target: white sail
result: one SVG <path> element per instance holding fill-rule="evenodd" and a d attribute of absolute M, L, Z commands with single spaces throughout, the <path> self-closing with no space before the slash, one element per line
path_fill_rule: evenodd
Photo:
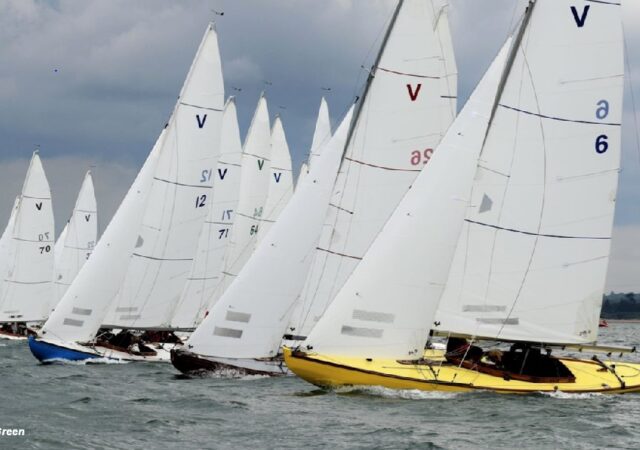
<path fill-rule="evenodd" d="M 95 336 L 113 299 L 117 293 L 126 274 L 132 250 L 136 242 L 146 202 L 152 183 L 159 150 L 165 137 L 165 131 L 163 131 L 126 195 L 101 237 L 90 258 L 84 265 L 55 308 L 40 333 L 43 337 L 61 342 L 80 342 L 91 341 Z"/>
<path fill-rule="evenodd" d="M 354 269 L 421 169 L 427 164 L 440 140 L 455 117 L 456 93 L 455 62 L 452 57 L 452 46 L 448 31 L 447 5 L 445 1 L 403 0 L 399 5 L 374 68 L 350 137 L 335 186 L 323 233 L 297 310 L 292 317 L 293 335 L 306 336 Z"/>
<path fill-rule="evenodd" d="M 180 97 L 168 125 L 163 143 L 159 150 L 158 160 L 138 237 L 124 281 L 103 324 L 120 328 L 169 328 L 175 305 L 179 299 L 192 265 L 200 234 L 212 200 L 211 189 L 214 177 L 214 168 L 219 156 L 222 115 L 224 104 L 223 82 L 217 35 L 214 26 L 210 25 L 205 33 L 181 92 Z"/>
<path fill-rule="evenodd" d="M 535 4 L 488 136 L 473 188 L 472 207 L 468 212 L 437 319 L 442 324 L 436 329 L 473 336 L 539 342 L 582 343 L 595 341 L 609 254 L 620 159 L 624 61 L 620 3 L 606 1 L 538 0 Z"/>
<path fill-rule="evenodd" d="M 293 197 L 251 258 L 219 301 L 214 306 L 211 313 L 196 330 L 188 341 L 189 348 L 195 353 L 221 357 L 242 358 L 259 358 L 273 356 L 277 353 L 294 304 L 304 283 L 321 230 L 343 151 L 352 115 L 350 110 L 333 138 L 325 144 L 303 184 L 299 185 Z"/>
<path fill-rule="evenodd" d="M 214 172 L 214 184 L 213 199 L 209 213 L 201 232 L 196 255 L 188 278 L 172 318 L 171 327 L 175 329 L 194 329 L 206 315 L 209 300 L 212 296 L 219 282 L 226 248 L 230 239 L 238 202 L 241 177 L 242 146 L 236 111 L 235 99 L 231 97 L 227 102 L 223 115 L 221 142 L 220 148 L 221 154 Z"/>
<path fill-rule="evenodd" d="M 421 357 L 431 324 L 429 319 L 433 317 L 445 284 L 464 216 L 468 206 L 475 171 L 509 48 L 510 41 L 504 47 L 441 142 L 430 163 L 421 172 L 360 263 L 308 337 L 304 345 L 315 352 L 333 355 L 399 358 L 403 359 Z"/>
<path fill-rule="evenodd" d="M 271 138 L 268 109 L 266 99 L 263 94 L 260 98 L 245 140 L 242 157 L 241 182 L 235 219 L 230 241 L 225 252 L 224 261 L 220 282 L 216 288 L 214 294 L 209 300 L 208 309 L 218 300 L 253 253 L 257 244 L 257 237 L 265 207 L 271 174 L 270 170 Z"/>
<path fill-rule="evenodd" d="M 314 132 L 312 143 L 308 159 L 308 166 L 311 167 L 314 161 L 320 154 L 321 150 L 331 137 L 331 126 L 328 105 L 324 97 L 322 97 Z"/>
<path fill-rule="evenodd" d="M 60 300 L 80 270 L 91 254 L 97 242 L 97 208 L 91 171 L 88 171 L 85 176 L 70 218 L 58 239 L 54 249 L 55 262 L 54 283 L 54 297 L 51 308 Z"/>
<path fill-rule="evenodd" d="M 34 152 L 22 190 L 8 249 L 8 267 L 0 298 L 0 322 L 15 321 L 40 321 L 46 319 L 53 294 L 52 286 L 53 272 L 54 218 L 53 214 L 50 189 L 38 152 Z"/>
<path fill-rule="evenodd" d="M 0 294 L 2 291 L 2 286 L 7 275 L 7 271 L 9 267 L 9 255 L 11 238 L 18 208 L 20 200 L 20 196 L 17 196 L 14 202 L 7 225 L 0 237 Z"/>
<path fill-rule="evenodd" d="M 271 133 L 270 175 L 268 192 L 258 234 L 258 243 L 265 237 L 293 195 L 293 179 L 291 159 L 290 153 L 281 119 L 278 115 L 274 122 Z"/>

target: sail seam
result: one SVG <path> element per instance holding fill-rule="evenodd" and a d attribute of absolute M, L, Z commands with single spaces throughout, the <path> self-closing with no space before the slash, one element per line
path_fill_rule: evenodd
<path fill-rule="evenodd" d="M 468 219 L 464 220 L 469 223 L 492 228 L 499 230 L 506 231 L 528 235 L 534 236 L 563 239 L 572 239 L 595 240 L 610 240 L 610 237 L 604 237 L 582 236 L 561 235 L 545 234 L 526 231 L 510 228 L 502 227 L 495 225 L 475 221 Z"/>
<path fill-rule="evenodd" d="M 420 169 L 411 169 L 395 168 L 384 166 L 380 166 L 347 157 L 344 158 L 344 159 L 355 163 L 375 168 L 392 171 L 414 172 L 419 172 L 422 170 Z"/>
<path fill-rule="evenodd" d="M 208 107 L 191 104 L 183 102 L 180 102 L 181 105 L 197 108 L 202 109 L 219 112 L 223 112 L 223 110 L 221 109 Z"/>
<path fill-rule="evenodd" d="M 621 123 L 617 123 L 599 122 L 583 120 L 578 120 L 563 118 L 555 116 L 551 116 L 537 113 L 513 107 L 502 104 L 498 105 L 504 108 L 525 114 L 534 116 L 546 119 L 554 120 L 564 122 L 578 123 L 583 124 L 596 125 L 621 126 Z"/>
<path fill-rule="evenodd" d="M 191 261 L 194 259 L 192 258 L 163 258 L 155 257 L 144 255 L 137 253 L 133 253 L 133 256 L 135 256 L 147 259 L 159 261 Z"/>
<path fill-rule="evenodd" d="M 362 260 L 362 257 L 359 257 L 346 254 L 333 251 L 319 247 L 316 247 L 316 249 L 322 251 L 339 256 L 345 257 L 357 260 Z"/>
<path fill-rule="evenodd" d="M 385 72 L 399 75 L 403 75 L 413 77 L 419 78 L 430 79 L 438 80 L 442 77 L 437 76 L 433 76 L 417 74 L 407 73 L 384 68 L 382 67 L 377 67 L 378 70 L 381 70 Z"/>
<path fill-rule="evenodd" d="M 211 186 L 196 184 L 186 184 L 172 181 L 157 177 L 154 177 L 154 181 L 155 180 L 179 186 L 187 187 L 200 188 L 210 189 L 212 187 Z"/>

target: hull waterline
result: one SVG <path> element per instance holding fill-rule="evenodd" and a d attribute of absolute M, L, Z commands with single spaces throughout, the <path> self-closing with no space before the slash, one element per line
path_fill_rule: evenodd
<path fill-rule="evenodd" d="M 285 347 L 284 352 L 285 361 L 290 370 L 306 381 L 323 388 L 336 388 L 346 386 L 378 386 L 401 390 L 412 390 L 458 392 L 468 392 L 482 390 L 500 393 L 521 394 L 545 392 L 586 393 L 623 393 L 640 392 L 640 364 L 621 362 L 605 362 L 606 368 L 596 361 L 564 358 L 560 360 L 575 376 L 575 382 L 530 382 L 487 374 L 447 363 L 443 359 L 417 364 L 392 360 L 376 360 L 361 358 L 332 357 L 298 352 Z"/>

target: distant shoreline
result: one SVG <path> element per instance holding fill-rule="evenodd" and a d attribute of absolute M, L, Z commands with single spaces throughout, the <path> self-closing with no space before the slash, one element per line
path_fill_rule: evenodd
<path fill-rule="evenodd" d="M 607 323 L 640 323 L 640 319 L 602 319 L 607 321 Z"/>

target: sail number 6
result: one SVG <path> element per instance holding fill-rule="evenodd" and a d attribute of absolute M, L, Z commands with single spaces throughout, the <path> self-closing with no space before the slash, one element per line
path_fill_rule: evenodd
<path fill-rule="evenodd" d="M 608 140 L 608 136 L 606 135 L 600 135 L 596 140 L 595 145 L 595 149 L 598 154 L 602 154 L 606 152 L 607 151 L 609 147 Z"/>

